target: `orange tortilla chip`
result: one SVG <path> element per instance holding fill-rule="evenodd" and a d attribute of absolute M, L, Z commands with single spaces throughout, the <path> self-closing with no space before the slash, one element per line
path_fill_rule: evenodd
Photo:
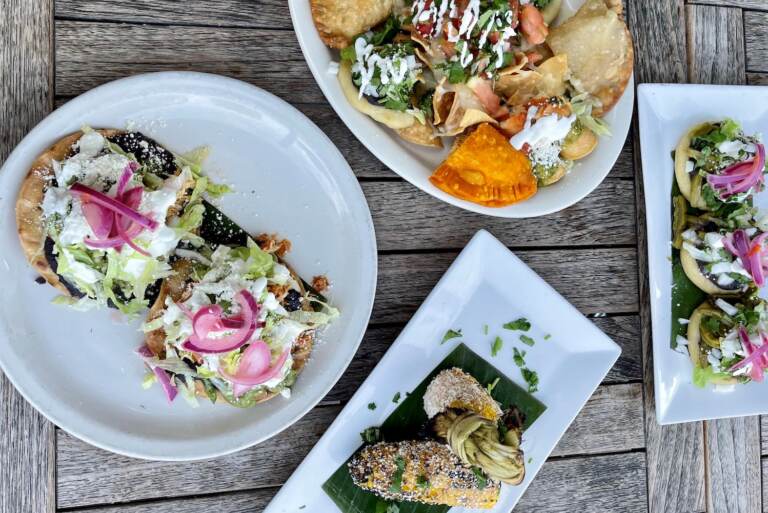
<path fill-rule="evenodd" d="M 501 207 L 525 200 L 534 195 L 537 190 L 537 180 L 532 172 L 530 160 L 520 151 L 514 148 L 502 134 L 490 124 L 485 123 L 481 125 L 462 142 L 435 171 L 430 178 L 432 184 L 451 195 L 489 207 Z"/>

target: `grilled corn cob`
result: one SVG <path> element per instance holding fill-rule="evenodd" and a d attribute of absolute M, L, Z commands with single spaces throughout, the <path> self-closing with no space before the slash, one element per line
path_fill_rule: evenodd
<path fill-rule="evenodd" d="M 388 500 L 405 500 L 428 504 L 490 509 L 496 504 L 500 491 L 500 482 L 485 477 L 481 472 L 463 464 L 448 446 L 434 441 L 424 441 L 383 442 L 364 447 L 349 462 L 350 475 L 356 485 Z"/>
<path fill-rule="evenodd" d="M 482 417 L 495 422 L 501 417 L 502 412 L 499 406 L 490 395 L 478 382 L 474 377 L 460 369 L 455 367 L 441 371 L 431 382 L 424 395 L 424 405 L 425 411 L 430 419 L 436 415 L 450 408 L 460 410 L 468 410 L 476 413 Z"/>

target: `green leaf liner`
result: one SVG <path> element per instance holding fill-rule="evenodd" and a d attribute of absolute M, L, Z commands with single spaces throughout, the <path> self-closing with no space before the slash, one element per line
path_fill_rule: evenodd
<path fill-rule="evenodd" d="M 674 349 L 677 345 L 676 339 L 678 335 L 687 337 L 687 325 L 681 324 L 679 319 L 688 319 L 696 308 L 707 299 L 708 295 L 692 283 L 683 270 L 680 258 L 680 251 L 672 247 L 672 278 L 671 301 L 671 325 L 670 346 Z M 672 199 L 680 194 L 677 182 L 673 178 L 673 184 L 671 195 Z M 689 206 L 689 213 L 696 215 L 701 212 Z M 674 209 L 674 202 L 671 202 L 671 208 Z"/>
<path fill-rule="evenodd" d="M 500 403 L 503 409 L 515 405 L 525 416 L 524 430 L 528 428 L 546 409 L 545 405 L 463 344 L 459 344 L 400 404 L 381 425 L 382 439 L 386 441 L 396 441 L 421 438 L 420 432 L 428 419 L 423 408 L 423 397 L 428 385 L 439 372 L 447 368 L 458 367 L 475 377 L 482 386 L 499 380 L 492 392 L 493 398 Z M 377 513 L 385 502 L 372 493 L 361 489 L 354 485 L 348 471 L 347 460 L 322 486 L 327 495 L 334 501 L 343 513 Z M 402 501 L 393 503 L 398 505 L 400 513 L 444 513 L 451 509 L 447 506 L 432 506 L 414 502 Z M 360 415 L 366 415 L 370 413 L 366 410 Z"/>

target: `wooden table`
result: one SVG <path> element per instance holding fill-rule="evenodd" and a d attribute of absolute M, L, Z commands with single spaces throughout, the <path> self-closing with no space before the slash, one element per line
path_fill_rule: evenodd
<path fill-rule="evenodd" d="M 768 485 L 768 435 L 762 439 L 760 417 L 693 423 L 662 428 L 655 423 L 643 201 L 637 138 L 631 135 L 618 162 L 602 185 L 579 204 L 555 215 L 529 220 L 501 220 L 474 215 L 439 202 L 398 178 L 363 148 L 331 110 L 309 72 L 293 33 L 285 0 L 135 0 L 0 0 L 0 163 L 33 125 L 66 100 L 106 81 L 141 72 L 184 69 L 224 74 L 251 82 L 288 100 L 316 122 L 342 151 L 359 178 L 373 214 L 379 246 L 379 286 L 371 322 L 359 352 L 343 378 L 321 404 L 286 432 L 256 447 L 223 458 L 192 464 L 146 462 L 122 457 L 92 447 L 59 430 L 36 413 L 0 374 L 0 513 L 43 513 L 56 511 L 228 513 L 260 511 L 305 456 L 375 364 L 461 248 L 478 228 L 488 228 L 624 348 L 622 356 L 569 430 L 515 510 L 523 512 L 763 512 L 762 475 L 765 468 Z M 768 0 L 628 0 L 627 17 L 636 41 L 636 82 L 768 83 Z"/>

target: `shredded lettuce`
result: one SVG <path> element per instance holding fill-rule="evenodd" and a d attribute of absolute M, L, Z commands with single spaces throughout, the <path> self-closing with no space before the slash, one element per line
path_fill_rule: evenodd
<path fill-rule="evenodd" d="M 148 389 L 157 381 L 157 377 L 155 373 L 152 371 L 148 371 L 145 375 L 142 381 L 141 385 L 144 390 Z"/>
<path fill-rule="evenodd" d="M 196 179 L 202 176 L 202 165 L 210 153 L 210 148 L 206 146 L 200 146 L 184 154 L 179 155 L 175 155 L 176 164 L 180 167 L 189 167 Z"/>
<path fill-rule="evenodd" d="M 220 364 L 224 366 L 225 370 L 229 373 L 232 374 L 236 373 L 239 365 L 242 354 L 238 349 L 227 354 L 220 358 Z"/>
<path fill-rule="evenodd" d="M 264 251 L 253 241 L 250 238 L 247 243 L 249 247 L 236 247 L 231 250 L 230 255 L 235 258 L 248 262 L 248 270 L 244 277 L 252 280 L 268 276 L 274 267 L 275 261 L 272 255 Z"/>
<path fill-rule="evenodd" d="M 87 296 L 78 299 L 70 296 L 59 295 L 52 299 L 52 303 L 58 305 L 66 306 L 77 311 L 88 311 L 100 307 L 102 303 Z"/>
<path fill-rule="evenodd" d="M 598 136 L 612 136 L 611 132 L 607 123 L 601 119 L 592 116 L 592 110 L 595 104 L 595 100 L 587 93 L 583 93 L 571 98 L 571 104 L 572 112 L 582 124 L 582 125 L 591 130 Z"/>
<path fill-rule="evenodd" d="M 696 387 L 703 388 L 712 381 L 719 378 L 730 378 L 731 376 L 725 373 L 716 372 L 709 366 L 704 367 L 694 366 L 693 373 L 693 383 Z"/>

